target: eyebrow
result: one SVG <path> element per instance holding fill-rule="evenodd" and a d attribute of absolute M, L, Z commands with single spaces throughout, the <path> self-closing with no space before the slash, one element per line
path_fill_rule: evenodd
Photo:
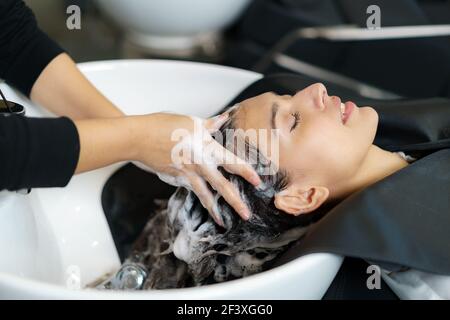
<path fill-rule="evenodd" d="M 276 115 L 278 111 L 279 107 L 279 106 L 275 101 L 272 105 L 271 112 L 271 125 L 272 129 L 276 129 Z"/>

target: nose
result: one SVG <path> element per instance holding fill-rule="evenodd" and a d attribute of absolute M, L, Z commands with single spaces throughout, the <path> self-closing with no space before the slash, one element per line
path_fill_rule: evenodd
<path fill-rule="evenodd" d="M 327 90 L 324 84 L 320 83 L 315 83 L 317 84 L 314 84 L 312 89 L 312 94 L 314 101 L 315 105 L 321 110 L 325 110 L 325 99 L 328 95 Z"/>
<path fill-rule="evenodd" d="M 296 93 L 297 94 L 293 97 L 296 98 L 300 98 L 300 95 L 303 95 L 303 99 L 305 99 L 304 93 L 308 94 L 307 95 L 306 99 L 310 100 L 312 105 L 316 108 L 320 110 L 324 110 L 325 108 L 325 99 L 327 96 L 327 90 L 324 84 L 320 83 L 314 83 L 316 84 L 311 85 L 303 90 Z"/>
<path fill-rule="evenodd" d="M 321 94 L 327 94 L 327 90 L 324 84 L 320 83 L 317 83 L 310 86 L 313 90 L 316 90 L 319 94 L 323 95 Z"/>

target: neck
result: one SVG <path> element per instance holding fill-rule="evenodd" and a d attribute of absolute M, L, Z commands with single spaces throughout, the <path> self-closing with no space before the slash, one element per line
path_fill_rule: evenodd
<path fill-rule="evenodd" d="M 363 189 L 407 166 L 408 162 L 395 153 L 384 150 L 375 145 L 372 145 L 359 170 L 351 180 L 345 183 L 345 186 L 341 186 L 335 197 L 337 199 L 341 199 L 346 197 L 353 193 Z"/>

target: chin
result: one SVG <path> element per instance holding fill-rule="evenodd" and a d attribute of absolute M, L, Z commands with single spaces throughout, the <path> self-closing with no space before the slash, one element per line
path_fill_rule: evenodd
<path fill-rule="evenodd" d="M 363 109 L 367 116 L 374 119 L 377 124 L 378 120 L 378 116 L 379 118 L 377 111 L 372 107 L 366 106 L 368 107 L 364 107 L 360 108 L 362 112 Z"/>
<path fill-rule="evenodd" d="M 371 115 L 372 120 L 373 118 L 373 123 L 374 131 L 376 132 L 378 125 L 379 120 L 379 116 L 377 112 L 374 108 L 370 107 L 368 107 L 370 111 Z"/>
<path fill-rule="evenodd" d="M 358 119 L 355 119 L 355 128 L 357 131 L 355 135 L 359 137 L 359 139 L 357 139 L 361 145 L 365 147 L 365 146 L 370 147 L 374 142 L 377 131 L 379 118 L 378 114 L 374 108 L 370 107 L 360 107 L 358 111 L 359 111 L 358 115 Z"/>
<path fill-rule="evenodd" d="M 378 124 L 379 118 L 379 116 L 377 112 L 374 108 L 370 107 L 363 107 L 361 108 L 360 109 L 360 113 L 364 119 L 364 121 L 368 128 L 373 128 L 373 131 L 376 132 Z"/>

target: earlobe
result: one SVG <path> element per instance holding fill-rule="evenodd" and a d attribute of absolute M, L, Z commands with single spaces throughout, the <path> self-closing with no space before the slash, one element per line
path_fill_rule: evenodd
<path fill-rule="evenodd" d="M 275 195 L 274 204 L 276 208 L 283 211 L 288 214 L 297 215 L 304 214 L 312 212 L 318 208 L 328 199 L 329 193 L 328 188 L 322 186 L 318 186 L 310 187 L 305 190 L 304 188 L 299 188 L 294 186 L 290 186 L 290 187 Z"/>

